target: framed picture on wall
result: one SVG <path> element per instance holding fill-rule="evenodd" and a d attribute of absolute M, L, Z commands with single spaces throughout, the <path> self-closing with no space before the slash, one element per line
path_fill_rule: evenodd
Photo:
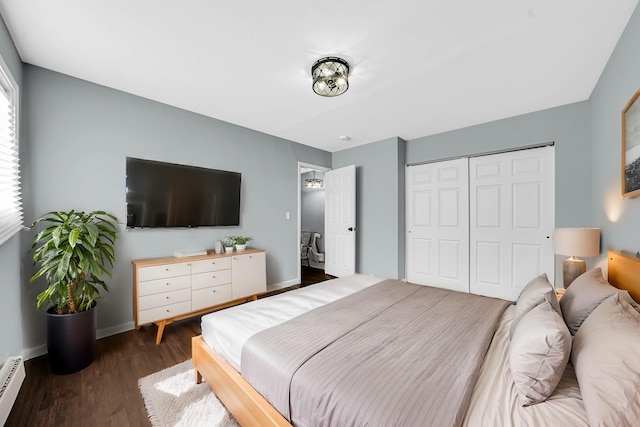
<path fill-rule="evenodd" d="M 622 161 L 621 165 L 622 189 L 622 197 L 631 197 L 640 196 L 640 102 L 638 99 L 640 95 L 640 88 L 632 97 L 622 111 Z"/>

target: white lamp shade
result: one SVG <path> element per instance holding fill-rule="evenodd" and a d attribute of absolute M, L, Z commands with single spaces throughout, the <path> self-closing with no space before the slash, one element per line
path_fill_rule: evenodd
<path fill-rule="evenodd" d="M 553 241 L 554 253 L 567 256 L 584 257 L 590 257 L 599 255 L 600 251 L 600 228 L 556 228 L 553 233 Z"/>

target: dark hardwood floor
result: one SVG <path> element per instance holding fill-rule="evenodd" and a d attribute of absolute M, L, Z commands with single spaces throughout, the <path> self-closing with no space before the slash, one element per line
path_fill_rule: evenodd
<path fill-rule="evenodd" d="M 160 346 L 155 345 L 156 326 L 146 326 L 137 331 L 130 331 L 98 340 L 96 350 L 96 360 L 87 368 L 78 373 L 62 376 L 52 374 L 46 355 L 25 362 L 26 378 L 5 426 L 116 426 L 120 427 L 135 426 L 151 426 L 137 384 L 138 379 L 191 358 L 191 338 L 200 334 L 200 315 L 193 318 L 173 323 L 166 328 Z M 303 266 L 301 287 L 333 278 L 325 275 L 324 271 Z"/>
<path fill-rule="evenodd" d="M 25 366 L 27 375 L 5 426 L 120 426 L 151 426 L 137 384 L 140 378 L 191 358 L 191 338 L 200 334 L 200 316 L 174 323 L 165 329 L 162 344 L 155 346 L 156 326 L 146 326 L 137 331 L 130 331 L 98 340 L 96 350 L 96 360 L 87 368 L 78 373 L 62 376 L 52 374 L 46 355 L 26 361 Z"/>
<path fill-rule="evenodd" d="M 301 278 L 301 286 L 303 287 L 312 284 L 317 283 L 334 278 L 333 276 L 327 275 L 325 274 L 324 270 L 322 270 L 303 265 L 301 273 L 302 277 Z"/>

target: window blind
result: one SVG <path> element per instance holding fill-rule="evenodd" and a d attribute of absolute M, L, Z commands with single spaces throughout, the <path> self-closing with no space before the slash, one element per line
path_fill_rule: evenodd
<path fill-rule="evenodd" d="M 22 203 L 20 185 L 19 156 L 17 133 L 17 86 L 8 73 L 6 67 L 3 62 L 0 71 L 0 246 L 21 229 L 23 224 Z"/>

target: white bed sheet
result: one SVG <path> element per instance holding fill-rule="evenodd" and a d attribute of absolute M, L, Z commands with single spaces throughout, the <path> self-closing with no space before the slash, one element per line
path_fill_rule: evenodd
<path fill-rule="evenodd" d="M 241 372 L 241 354 L 244 343 L 254 334 L 263 330 L 277 325 L 313 309 L 351 294 L 383 280 L 381 277 L 358 275 L 329 280 L 309 286 L 212 313 L 202 317 L 201 327 L 204 341 L 234 367 L 237 371 Z"/>
<path fill-rule="evenodd" d="M 513 304 L 505 310 L 484 361 L 472 393 L 470 402 L 463 425 L 468 427 L 487 426 L 517 426 L 589 426 L 589 424 L 573 366 L 569 363 L 557 388 L 545 402 L 525 407 L 519 405 L 516 391 L 509 365 L 509 332 L 516 308 Z"/>

